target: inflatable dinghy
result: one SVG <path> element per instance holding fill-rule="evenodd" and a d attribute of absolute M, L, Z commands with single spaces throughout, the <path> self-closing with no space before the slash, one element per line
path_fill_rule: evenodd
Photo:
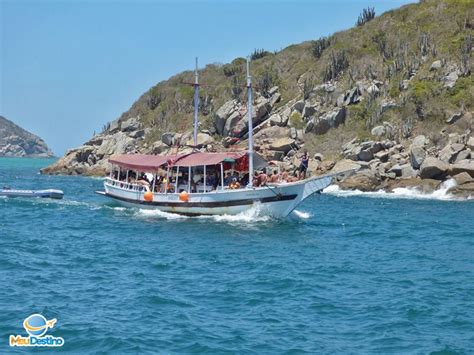
<path fill-rule="evenodd" d="M 28 197 L 43 198 L 62 199 L 64 195 L 63 191 L 59 190 L 52 189 L 40 190 L 19 190 L 7 188 L 2 188 L 4 189 L 0 189 L 0 196 L 11 197 Z"/>

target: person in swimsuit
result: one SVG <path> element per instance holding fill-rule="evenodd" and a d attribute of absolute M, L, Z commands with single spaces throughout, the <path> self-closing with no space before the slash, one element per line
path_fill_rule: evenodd
<path fill-rule="evenodd" d="M 308 167 L 309 161 L 309 157 L 307 151 L 305 150 L 302 157 L 301 158 L 301 163 L 299 169 L 299 179 L 301 180 L 306 178 L 306 174 Z"/>

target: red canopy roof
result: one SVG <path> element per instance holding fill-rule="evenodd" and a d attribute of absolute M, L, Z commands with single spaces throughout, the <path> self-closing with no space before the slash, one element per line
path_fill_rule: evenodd
<path fill-rule="evenodd" d="M 146 170 L 153 171 L 166 164 L 170 158 L 173 162 L 180 157 L 178 156 L 161 156 L 157 155 L 135 154 L 125 154 L 121 155 L 115 155 L 110 158 L 109 162 L 126 168 L 140 170 Z"/>
<path fill-rule="evenodd" d="M 200 152 L 196 152 L 182 157 L 174 162 L 174 166 L 190 167 L 191 166 L 216 165 L 221 163 L 228 159 L 236 160 L 246 156 L 246 152 L 226 152 L 218 153 Z"/>
<path fill-rule="evenodd" d="M 138 154 L 129 154 L 115 155 L 109 158 L 109 162 L 125 168 L 143 171 L 155 171 L 159 168 L 165 165 L 187 167 L 209 165 L 216 165 L 225 162 L 229 163 L 229 160 L 239 161 L 236 167 L 236 169 L 244 170 L 248 168 L 248 163 L 247 152 L 243 151 L 244 152 L 223 152 L 219 153 L 199 152 L 169 156 Z M 266 165 L 266 161 L 256 153 L 254 153 L 254 161 L 255 167 Z"/>

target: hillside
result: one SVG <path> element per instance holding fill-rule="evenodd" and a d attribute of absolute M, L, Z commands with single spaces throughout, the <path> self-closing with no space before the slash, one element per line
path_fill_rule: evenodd
<path fill-rule="evenodd" d="M 53 154 L 42 139 L 18 126 L 4 117 L 0 115 L 0 157 L 51 157 Z"/>
<path fill-rule="evenodd" d="M 472 165 L 469 143 L 473 128 L 474 85 L 471 70 L 474 27 L 474 3 L 469 0 L 426 0 L 387 12 L 374 18 L 369 10 L 354 28 L 321 38 L 288 47 L 275 53 L 257 49 L 252 55 L 251 71 L 257 88 L 254 104 L 254 122 L 257 150 L 269 159 L 281 161 L 285 168 L 292 170 L 297 162 L 294 155 L 301 148 L 318 155 L 313 164 L 314 173 L 323 172 L 332 167 L 336 161 L 346 158 L 368 168 L 375 154 L 392 150 L 387 159 L 397 154 L 392 163 L 381 168 L 380 163 L 386 164 L 386 157 L 369 167 L 376 172 L 377 186 L 385 181 L 402 177 L 415 178 L 421 175 L 420 164 L 410 164 L 412 140 L 423 134 L 422 152 L 439 160 L 441 150 L 453 150 L 448 144 L 461 144 L 445 163 L 453 165 L 459 152 L 464 151 L 460 156 Z M 105 125 L 104 130 L 80 147 L 69 151 L 65 157 L 42 172 L 49 173 L 84 174 L 103 175 L 108 168 L 107 159 L 111 154 L 129 152 L 166 153 L 189 149 L 192 125 L 193 89 L 184 83 L 193 81 L 193 73 L 188 70 L 159 83 L 146 92 L 118 119 Z M 200 79 L 205 84 L 200 91 L 201 148 L 210 151 L 224 149 L 245 149 L 247 129 L 245 114 L 245 93 L 241 85 L 245 84 L 244 58 L 237 58 L 230 63 L 209 65 L 200 71 Z M 410 165 L 410 169 L 392 171 L 393 166 Z M 440 176 L 449 176 L 447 167 Z"/>

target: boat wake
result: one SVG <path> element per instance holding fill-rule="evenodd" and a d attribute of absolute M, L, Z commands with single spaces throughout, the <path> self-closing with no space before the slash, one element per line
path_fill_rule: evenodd
<path fill-rule="evenodd" d="M 236 215 L 226 215 L 228 214 L 217 215 L 188 216 L 165 212 L 158 210 L 140 209 L 135 212 L 135 216 L 141 218 L 158 218 L 170 220 L 181 219 L 200 219 L 213 220 L 217 222 L 257 222 L 268 221 L 270 217 L 262 214 L 261 211 L 260 205 L 255 205 L 248 210 Z"/>
<path fill-rule="evenodd" d="M 456 186 L 456 181 L 453 179 L 449 179 L 441 184 L 438 189 L 430 193 L 424 193 L 416 187 L 395 188 L 392 193 L 381 190 L 373 192 L 365 192 L 358 190 L 342 190 L 338 185 L 332 185 L 323 190 L 323 193 L 336 196 L 343 197 L 361 196 L 373 198 L 409 199 L 441 200 L 448 201 L 457 201 L 461 200 L 448 192 L 452 187 Z"/>

